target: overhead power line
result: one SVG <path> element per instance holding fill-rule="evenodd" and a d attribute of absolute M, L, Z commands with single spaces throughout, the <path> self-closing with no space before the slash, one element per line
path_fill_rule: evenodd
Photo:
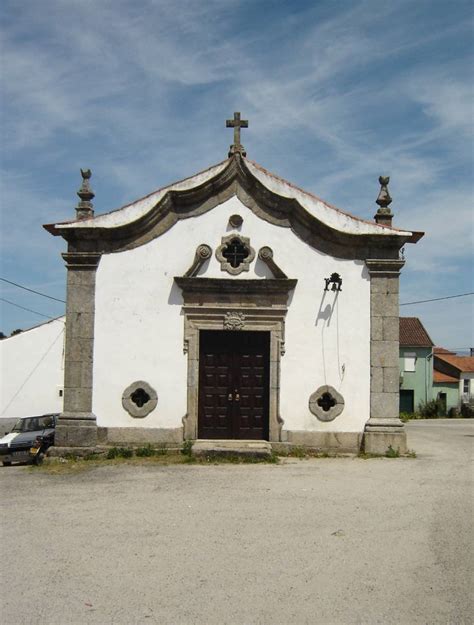
<path fill-rule="evenodd" d="M 474 295 L 474 292 L 467 293 L 455 295 L 416 301 L 412 302 L 401 303 L 400 306 L 404 306 L 446 300 L 456 298 L 464 297 Z M 41 296 L 61 303 L 66 303 L 66 301 L 46 294 L 24 286 L 4 278 L 0 277 L 0 280 L 14 286 Z M 25 308 L 7 300 L 0 298 L 5 302 L 31 312 L 33 312 L 47 318 L 52 318 L 32 310 Z"/>
<path fill-rule="evenodd" d="M 63 303 L 67 303 L 65 301 L 35 290 L 24 286 L 6 279 L 0 277 L 0 280 L 14 286 L 19 288 L 33 293 L 49 299 Z"/>
<path fill-rule="evenodd" d="M 56 317 L 49 316 L 39 312 L 22 306 L 8 300 L 4 298 L 0 297 L 0 300 L 6 303 L 18 308 L 43 317 L 52 320 L 58 320 L 58 318 Z"/>
<path fill-rule="evenodd" d="M 418 304 L 437 301 L 446 300 L 454 298 L 466 297 L 467 296 L 474 295 L 474 292 L 471 292 L 463 294 L 448 296 L 424 300 L 417 301 L 413 302 L 401 303 L 400 306 L 404 306 L 409 305 Z"/>

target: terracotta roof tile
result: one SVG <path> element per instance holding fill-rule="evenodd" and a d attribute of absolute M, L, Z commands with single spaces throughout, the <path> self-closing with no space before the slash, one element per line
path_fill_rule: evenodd
<path fill-rule="evenodd" d="M 435 368 L 433 371 L 433 382 L 436 383 L 458 383 L 459 379 L 457 378 L 436 370 Z"/>
<path fill-rule="evenodd" d="M 451 365 L 461 372 L 474 372 L 474 357 L 470 356 L 459 356 L 450 354 L 442 353 L 436 354 L 436 358 L 447 363 Z"/>
<path fill-rule="evenodd" d="M 415 317 L 400 317 L 399 321 L 400 333 L 400 346 L 432 347 L 434 344 L 419 319 Z"/>
<path fill-rule="evenodd" d="M 434 347 L 433 352 L 435 354 L 448 354 L 455 355 L 455 352 L 448 350 L 442 347 Z"/>

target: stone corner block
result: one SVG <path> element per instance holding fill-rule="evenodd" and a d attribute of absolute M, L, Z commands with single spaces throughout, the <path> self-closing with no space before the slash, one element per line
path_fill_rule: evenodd
<path fill-rule="evenodd" d="M 54 447 L 93 447 L 97 446 L 98 441 L 96 420 L 93 416 L 81 418 L 77 418 L 61 415 L 55 430 L 55 434 Z"/>
<path fill-rule="evenodd" d="M 382 341 L 384 337 L 383 330 L 383 325 L 384 317 L 371 317 L 371 341 Z"/>
<path fill-rule="evenodd" d="M 387 367 L 383 369 L 383 391 L 386 393 L 393 393 L 398 394 L 400 386 L 400 371 L 398 367 Z"/>
<path fill-rule="evenodd" d="M 389 393 L 385 392 L 379 393 L 375 392 L 371 392 L 370 401 L 370 414 L 371 418 L 380 419 L 389 419 L 393 418 L 398 420 L 399 416 L 399 396 L 398 392 Z"/>
<path fill-rule="evenodd" d="M 372 341 L 371 348 L 371 365 L 377 367 L 399 367 L 399 346 L 398 341 Z"/>
<path fill-rule="evenodd" d="M 385 294 L 379 293 L 373 295 L 371 299 L 371 317 L 396 317 L 399 313 L 399 300 L 397 294 Z"/>
<path fill-rule="evenodd" d="M 399 341 L 399 316 L 395 316 L 391 317 L 383 317 L 383 341 Z"/>
<path fill-rule="evenodd" d="M 384 380 L 383 375 L 384 369 L 380 367 L 371 367 L 371 379 L 370 388 L 372 393 L 382 393 L 384 390 Z"/>
<path fill-rule="evenodd" d="M 388 452 L 390 448 L 402 455 L 407 453 L 407 439 L 406 432 L 371 431 L 371 432 L 364 432 L 363 445 L 365 453 L 384 455 Z"/>

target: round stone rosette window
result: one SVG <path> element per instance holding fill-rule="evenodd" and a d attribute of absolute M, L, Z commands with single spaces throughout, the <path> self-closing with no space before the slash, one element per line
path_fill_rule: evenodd
<path fill-rule="evenodd" d="M 145 417 L 154 410 L 157 404 L 158 398 L 156 391 L 145 381 L 136 381 L 126 388 L 122 396 L 122 406 L 133 418 L 141 418 Z"/>
<path fill-rule="evenodd" d="M 239 234 L 231 234 L 221 238 L 221 244 L 216 250 L 216 258 L 221 264 L 221 270 L 229 273 L 232 275 L 237 275 L 244 271 L 249 271 L 250 263 L 255 259 L 255 251 L 250 245 L 250 239 Z"/>
<path fill-rule="evenodd" d="M 342 395 L 331 386 L 325 385 L 318 388 L 309 398 L 309 408 L 312 414 L 316 416 L 320 421 L 327 422 L 333 420 L 342 413 L 345 403 Z"/>

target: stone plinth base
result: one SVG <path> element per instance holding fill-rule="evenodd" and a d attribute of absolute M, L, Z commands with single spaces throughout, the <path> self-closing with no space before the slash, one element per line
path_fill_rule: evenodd
<path fill-rule="evenodd" d="M 59 418 L 55 431 L 55 446 L 60 447 L 95 447 L 97 444 L 97 428 L 95 416 L 91 414 L 78 417 L 69 415 L 64 412 Z"/>
<path fill-rule="evenodd" d="M 362 432 L 320 432 L 284 430 L 282 433 L 282 443 L 286 443 L 286 447 L 292 448 L 297 447 L 304 447 L 317 452 L 348 453 L 353 453 L 357 454 L 360 451 L 362 442 Z"/>
<path fill-rule="evenodd" d="M 119 446 L 139 446 L 147 444 L 174 447 L 181 446 L 184 440 L 182 427 L 176 428 L 157 428 L 123 427 L 98 427 L 98 440 L 100 445 Z"/>
<path fill-rule="evenodd" d="M 108 449 L 103 447 L 60 447 L 55 445 L 49 448 L 47 452 L 47 457 L 52 458 L 64 458 L 71 457 L 82 458 L 89 455 L 94 454 L 98 456 L 106 456 Z"/>
<path fill-rule="evenodd" d="M 270 443 L 266 441 L 234 440 L 196 440 L 193 445 L 192 450 L 192 454 L 197 457 L 204 457 L 233 456 L 259 458 L 267 458 L 271 456 L 272 451 L 272 447 Z"/>
<path fill-rule="evenodd" d="M 398 429 L 380 428 L 368 430 L 364 433 L 364 449 L 365 453 L 381 455 L 385 455 L 390 447 L 395 451 L 402 455 L 407 453 L 407 441 L 406 432 L 402 429 Z"/>

